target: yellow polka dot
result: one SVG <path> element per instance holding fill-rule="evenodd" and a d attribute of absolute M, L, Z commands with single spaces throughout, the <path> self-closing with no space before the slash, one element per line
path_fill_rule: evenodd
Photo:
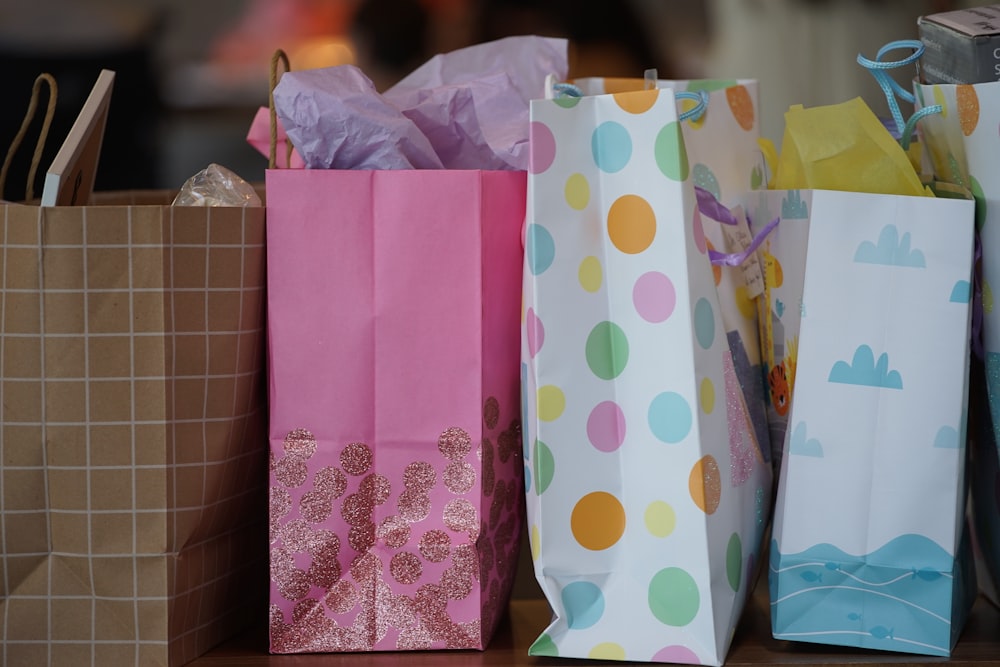
<path fill-rule="evenodd" d="M 570 175 L 566 182 L 564 192 L 566 201 L 569 206 L 575 210 L 583 210 L 588 205 L 590 198 L 590 191 L 589 184 L 585 176 L 579 173 L 575 173 Z"/>
<path fill-rule="evenodd" d="M 539 528 L 535 523 L 531 527 L 529 539 L 532 560 L 538 560 L 541 548 L 541 540 Z"/>
<path fill-rule="evenodd" d="M 631 92 L 615 93 L 613 96 L 615 101 L 620 108 L 629 113 L 636 114 L 640 114 L 645 112 L 652 108 L 657 99 L 659 91 L 655 89 Z"/>
<path fill-rule="evenodd" d="M 698 101 L 686 98 L 680 99 L 680 113 L 684 113 L 693 110 L 698 105 Z M 704 113 L 696 118 L 690 118 L 686 121 L 692 129 L 700 129 L 704 125 L 707 114 Z"/>
<path fill-rule="evenodd" d="M 600 261 L 596 256 L 588 256 L 581 261 L 578 272 L 578 277 L 581 287 L 588 292 L 595 293 L 600 289 L 603 278 L 603 273 Z"/>
<path fill-rule="evenodd" d="M 934 103 L 942 107 L 941 116 L 943 118 L 947 118 L 948 112 L 948 108 L 943 91 L 939 86 L 936 85 L 932 87 Z"/>
<path fill-rule="evenodd" d="M 593 659 L 623 661 L 627 658 L 624 647 L 614 642 L 604 642 L 593 647 L 588 654 L 588 658 Z"/>
<path fill-rule="evenodd" d="M 735 297 L 738 309 L 742 316 L 746 319 L 752 319 L 756 313 L 756 308 L 754 300 L 749 297 L 748 287 L 740 285 L 735 292 Z"/>
<path fill-rule="evenodd" d="M 654 501 L 647 506 L 644 516 L 645 525 L 651 535 L 662 538 L 669 536 L 674 530 L 676 523 L 676 515 L 671 505 L 663 501 Z"/>
<path fill-rule="evenodd" d="M 628 254 L 637 254 L 647 249 L 653 241 L 656 231 L 656 222 L 655 215 L 651 206 L 644 198 L 633 194 L 629 194 L 619 197 L 611 206 L 607 216 L 608 234 L 613 244 L 621 251 Z"/>
<path fill-rule="evenodd" d="M 596 551 L 606 549 L 617 543 L 624 533 L 626 517 L 622 503 L 614 496 L 605 492 L 592 492 L 580 499 L 573 508 L 571 515 L 571 530 L 578 543 L 585 548 Z"/>
<path fill-rule="evenodd" d="M 563 412 L 565 408 L 565 398 L 564 394 L 560 388 L 554 385 L 546 385 L 541 387 L 537 391 L 537 411 L 539 419 L 546 421 L 552 421 L 558 418 Z"/>
<path fill-rule="evenodd" d="M 715 394 L 714 385 L 710 378 L 706 377 L 702 381 L 700 385 L 699 397 L 702 410 L 705 414 L 711 414 L 714 409 L 715 399 Z"/>

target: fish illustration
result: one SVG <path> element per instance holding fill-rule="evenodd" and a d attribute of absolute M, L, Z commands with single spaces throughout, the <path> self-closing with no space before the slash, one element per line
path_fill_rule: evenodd
<path fill-rule="evenodd" d="M 860 614 L 852 612 L 847 615 L 847 618 L 852 621 L 861 621 L 864 617 Z"/>
<path fill-rule="evenodd" d="M 893 635 L 894 629 L 890 628 L 886 628 L 880 625 L 871 628 L 870 635 L 878 639 L 885 639 L 887 638 L 893 640 L 895 639 Z"/>
<path fill-rule="evenodd" d="M 802 579 L 806 581 L 811 583 L 822 582 L 822 575 L 811 571 L 806 571 L 800 575 Z"/>
<path fill-rule="evenodd" d="M 920 578 L 925 581 L 934 581 L 938 579 L 942 576 L 940 572 L 930 569 L 924 569 L 918 570 L 914 568 L 912 571 L 912 579 Z"/>
<path fill-rule="evenodd" d="M 839 569 L 839 564 L 835 562 L 827 562 L 824 567 L 828 570 L 834 571 L 838 571 L 840 568 Z"/>

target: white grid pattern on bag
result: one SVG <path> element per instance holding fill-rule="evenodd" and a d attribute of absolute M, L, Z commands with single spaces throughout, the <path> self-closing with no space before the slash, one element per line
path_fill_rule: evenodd
<path fill-rule="evenodd" d="M 163 244 L 135 244 L 132 239 L 131 210 L 129 208 L 129 237 L 126 245 L 128 252 L 128 289 L 91 289 L 87 283 L 89 272 L 85 269 L 83 273 L 85 283 L 82 290 L 58 289 L 44 290 L 40 298 L 40 331 L 45 331 L 45 317 L 44 294 L 82 294 L 86 304 L 84 316 L 82 336 L 89 342 L 84 345 L 84 378 L 45 378 L 45 338 L 71 337 L 76 338 L 82 334 L 6 334 L 0 338 L 0 394 L 2 399 L 5 383 L 37 383 L 41 386 L 40 394 L 42 414 L 41 423 L 30 421 L 3 421 L 6 425 L 41 427 L 45 442 L 45 429 L 51 425 L 79 427 L 83 429 L 87 450 L 84 465 L 48 466 L 65 471 L 86 471 L 86 509 L 64 509 L 56 512 L 67 515 L 88 515 L 93 516 L 130 514 L 132 527 L 132 573 L 133 595 L 128 598 L 132 601 L 132 618 L 134 634 L 138 635 L 140 619 L 139 601 L 166 601 L 168 597 L 178 597 L 183 593 L 199 592 L 199 605 L 203 604 L 206 591 L 226 578 L 224 568 L 217 563 L 206 565 L 206 572 L 211 571 L 213 575 L 197 582 L 184 582 L 189 590 L 180 590 L 180 582 L 165 596 L 138 596 L 139 579 L 138 564 L 140 556 L 152 555 L 156 556 L 163 555 L 158 552 L 151 554 L 140 553 L 137 541 L 138 526 L 144 517 L 163 513 L 162 509 L 146 509 L 137 507 L 136 471 L 165 469 L 161 464 L 137 464 L 137 427 L 143 425 L 166 425 L 163 420 L 137 420 L 135 415 L 136 393 L 136 340 L 145 336 L 160 337 L 167 336 L 174 347 L 172 371 L 177 371 L 178 358 L 176 352 L 177 335 L 175 331 L 176 317 L 175 309 L 176 299 L 170 298 L 170 321 L 164 323 L 166 332 L 136 332 L 134 326 L 134 297 L 136 293 L 165 291 L 170 293 L 197 292 L 206 294 L 204 309 L 206 331 L 199 334 L 204 337 L 205 353 L 205 372 L 197 375 L 142 376 L 142 380 L 158 380 L 166 382 L 178 379 L 201 379 L 206 392 L 202 418 L 179 419 L 173 418 L 168 421 L 174 424 L 189 424 L 200 423 L 202 436 L 201 457 L 204 462 L 208 458 L 207 425 L 213 422 L 227 422 L 242 423 L 243 438 L 230 440 L 230 444 L 244 442 L 247 426 L 253 422 L 253 415 L 260 412 L 262 406 L 254 405 L 257 392 L 256 386 L 246 394 L 246 405 L 238 413 L 239 381 L 244 382 L 258 378 L 262 371 L 259 353 L 249 370 L 240 370 L 242 359 L 240 347 L 244 335 L 255 334 L 255 352 L 261 352 L 262 332 L 252 321 L 248 327 L 243 326 L 243 308 L 246 295 L 255 292 L 259 295 L 258 302 L 262 309 L 263 283 L 247 286 L 242 280 L 238 289 L 231 287 L 208 287 L 211 248 L 241 248 L 240 259 L 240 276 L 245 277 L 247 249 L 263 250 L 262 243 L 247 243 L 245 212 L 242 229 L 242 242 L 230 244 L 212 243 L 210 231 L 206 232 L 205 244 L 185 244 L 171 245 L 172 251 L 179 247 L 200 247 L 205 249 L 205 274 L 206 284 L 200 288 L 174 288 L 172 284 L 164 286 L 163 290 L 156 288 L 143 289 L 134 287 L 132 274 L 133 258 L 132 251 L 136 248 L 162 248 Z M 100 420 L 101 426 L 130 426 L 131 464 L 118 466 L 106 465 L 94 466 L 91 457 L 91 386 L 106 382 L 121 382 L 124 378 L 104 378 L 90 377 L 91 365 L 89 357 L 90 339 L 122 335 L 118 333 L 89 332 L 89 300 L 92 294 L 116 293 L 127 295 L 129 324 L 128 343 L 129 394 L 131 399 L 129 410 L 130 419 L 123 421 Z M 45 407 L 46 385 L 63 382 L 84 383 L 85 416 L 82 421 L 48 421 L 44 413 Z M 40 343 L 42 371 L 40 378 L 7 378 L 2 364 L 5 339 L 18 337 L 39 339 Z M 120 471 L 130 474 L 129 487 L 131 492 L 130 509 L 92 509 L 91 471 L 99 468 L 103 472 Z M 91 599 L 90 640 L 91 662 L 95 663 L 97 659 L 96 646 L 100 644 L 120 644 L 122 640 L 98 640 L 96 627 L 98 597 L 91 595 L 53 595 L 51 590 L 53 558 L 48 560 L 49 576 L 49 590 L 47 595 L 11 595 L 8 566 L 4 568 L 4 585 L 9 597 L 29 600 L 45 597 L 48 607 L 48 624 L 45 641 L 50 662 L 52 655 L 52 603 L 55 598 L 68 600 Z M 239 291 L 239 322 L 235 330 L 207 332 L 210 316 L 208 294 L 213 291 L 228 292 Z M 171 429 L 174 433 L 173 441 L 166 444 L 174 458 L 173 467 L 187 469 L 232 465 L 234 470 L 243 471 L 252 465 L 252 458 L 262 455 L 257 452 L 228 448 L 223 458 L 208 463 L 192 462 L 176 463 L 178 447 L 190 447 L 193 443 L 178 443 L 176 439 L 176 429 Z M 210 378 L 233 378 L 233 413 L 231 417 L 205 418 L 208 407 L 208 385 Z M 209 358 L 212 336 L 230 336 L 235 342 L 237 352 L 231 373 L 210 373 Z M 40 284 L 43 268 L 41 253 L 41 209 L 39 209 L 39 243 L 35 246 L 20 246 L 7 244 L 8 216 L 5 210 L 3 260 L 2 295 L 0 305 L 3 309 L 0 322 L 6 331 L 7 295 L 19 292 L 37 294 L 35 290 L 29 289 L 21 290 L 7 289 L 7 248 L 28 248 L 38 251 Z M 19 553 L 18 556 L 47 556 L 48 554 L 87 558 L 91 581 L 95 581 L 94 564 L 103 559 L 122 558 L 121 554 L 93 554 L 93 543 L 92 522 L 87 521 L 87 541 L 89 554 L 63 553 L 51 551 L 51 529 L 47 535 L 50 552 L 33 554 Z M 234 494 L 207 501 L 207 475 L 202 475 L 202 503 L 173 508 L 170 512 L 177 514 L 179 509 L 203 512 L 233 501 Z M 231 538 L 241 527 L 237 527 L 184 546 L 197 552 L 217 539 L 225 544 L 230 561 L 238 555 L 232 553 Z M 39 513 L 33 509 L 15 510 L 8 509 L 5 504 L 4 494 L 0 493 L 0 539 L 4 540 L 0 556 L 6 555 L 6 518 L 10 515 Z M 39 643 L 44 640 L 29 640 L 9 637 L 9 604 L 4 604 L 3 663 L 8 664 L 8 647 L 15 643 Z M 86 209 L 84 209 L 83 232 L 84 264 L 86 268 L 88 248 L 119 248 L 123 245 L 88 245 L 86 235 Z M 134 654 L 137 664 L 139 660 L 141 644 L 167 644 L 165 640 L 142 640 L 134 642 Z M 186 626 L 186 634 L 196 633 L 206 627 L 212 619 L 203 622 Z M 242 498 L 255 491 L 252 484 L 235 491 L 235 497 Z M 3 466 L 7 470 L 39 470 L 34 466 Z M 68 640 L 64 638 L 55 638 L 59 644 L 88 643 L 87 640 Z M 79 248 L 79 245 L 46 245 L 45 249 L 58 248 Z M 174 524 L 174 544 L 178 544 L 177 523 L 175 519 Z M 172 415 L 176 415 L 176 392 L 172 392 L 174 403 Z M 46 465 L 48 458 L 47 453 L 42 452 L 42 466 Z M 0 428 L 0 453 L 3 446 L 3 430 Z M 181 268 L 171 259 L 171 271 Z M 54 511 L 49 510 L 46 515 L 48 522 Z M 106 597 L 109 601 L 122 599 Z M 46 503 L 50 497 L 46 489 Z M 175 493 L 177 476 L 174 475 Z M 171 208 L 171 220 L 169 224 L 173 224 Z M 199 619 L 203 617 L 199 609 Z"/>

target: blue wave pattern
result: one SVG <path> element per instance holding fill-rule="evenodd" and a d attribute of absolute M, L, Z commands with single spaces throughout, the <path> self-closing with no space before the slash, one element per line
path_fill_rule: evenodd
<path fill-rule="evenodd" d="M 854 556 L 828 544 L 817 545 L 799 554 L 781 554 L 772 540 L 769 567 L 769 584 L 773 635 L 779 639 L 942 656 L 949 656 L 967 607 L 964 598 L 967 592 L 962 571 L 956 571 L 956 559 L 930 539 L 910 534 L 896 538 L 871 554 Z M 916 564 L 909 568 L 900 564 Z"/>

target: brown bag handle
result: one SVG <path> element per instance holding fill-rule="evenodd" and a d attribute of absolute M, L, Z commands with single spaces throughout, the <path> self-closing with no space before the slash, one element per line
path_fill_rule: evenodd
<path fill-rule="evenodd" d="M 57 85 L 53 76 L 47 73 L 42 73 L 35 79 L 28 108 L 19 130 L 12 141 L 0 170 L 0 198 L 2 198 L 10 165 L 25 136 L 37 109 L 41 85 L 45 82 L 49 87 L 49 94 L 48 103 L 27 178 L 25 201 L 31 201 L 34 196 L 34 182 L 37 169 L 40 162 L 56 105 L 57 95 Z"/>
<path fill-rule="evenodd" d="M 270 123 L 269 169 L 276 169 L 277 122 L 274 100 L 274 90 L 279 79 L 278 70 L 278 63 L 281 62 L 284 66 L 284 72 L 290 71 L 289 59 L 283 50 L 277 49 L 272 56 L 270 63 L 269 92 L 268 99 Z M 286 137 L 287 152 L 286 157 L 286 165 L 290 165 L 293 148 L 291 141 Z"/>

